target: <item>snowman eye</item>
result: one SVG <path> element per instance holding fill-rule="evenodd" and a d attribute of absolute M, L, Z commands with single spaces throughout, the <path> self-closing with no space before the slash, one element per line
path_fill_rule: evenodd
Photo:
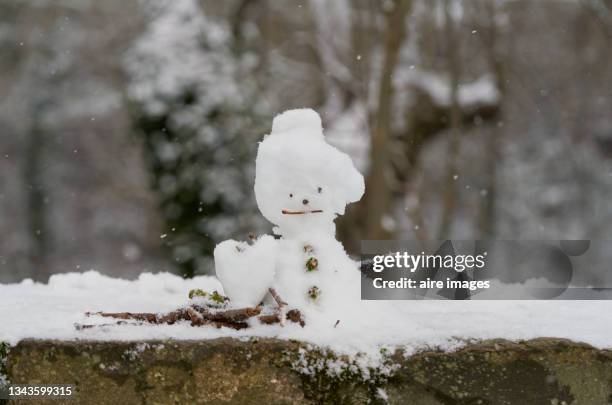
<path fill-rule="evenodd" d="M 318 187 L 317 191 L 319 192 L 317 193 L 322 193 L 322 187 Z"/>
<path fill-rule="evenodd" d="M 289 195 L 290 198 L 293 198 L 293 194 L 291 192 Z"/>

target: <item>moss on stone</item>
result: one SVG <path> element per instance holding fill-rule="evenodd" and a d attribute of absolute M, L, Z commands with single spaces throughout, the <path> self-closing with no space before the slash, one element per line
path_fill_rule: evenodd
<path fill-rule="evenodd" d="M 285 362 L 294 371 L 300 375 L 305 396 L 316 403 L 351 404 L 370 404 L 385 403 L 380 391 L 392 381 L 394 370 L 399 367 L 382 348 L 383 359 L 378 367 L 365 367 L 360 365 L 359 358 L 353 358 L 338 355 L 332 351 L 299 343 L 296 348 L 285 352 Z"/>
<path fill-rule="evenodd" d="M 418 383 L 425 387 L 444 403 L 518 404 L 522 403 L 545 404 L 607 404 L 610 388 L 608 382 L 612 371 L 612 363 L 609 352 L 597 350 L 589 346 L 556 339 L 539 339 L 519 344 L 505 341 L 489 341 L 463 348 L 453 353 L 423 353 L 415 356 L 403 367 L 398 379 L 402 381 L 399 385 L 405 385 L 409 382 Z M 586 375 L 589 381 L 583 380 Z"/>
<path fill-rule="evenodd" d="M 77 403 L 166 404 L 170 403 L 299 404 L 350 404 L 383 403 L 385 396 L 390 404 L 440 405 L 479 404 L 605 404 L 610 399 L 612 376 L 612 356 L 609 351 L 595 349 L 589 346 L 556 339 L 546 339 L 517 343 L 502 341 L 491 341 L 472 344 L 454 352 L 428 351 L 408 356 L 382 349 L 383 362 L 378 367 L 363 367 L 360 358 L 351 358 L 299 342 L 257 338 L 246 341 L 224 338 L 204 341 L 162 341 L 148 342 L 24 341 L 11 348 L 5 370 L 12 383 L 46 384 L 65 383 L 76 385 Z"/>
<path fill-rule="evenodd" d="M 2 381 L 2 377 L 5 376 L 7 372 L 6 367 L 6 363 L 9 347 L 8 343 L 2 342 L 0 342 L 0 382 Z"/>
<path fill-rule="evenodd" d="M 7 358 L 9 350 L 9 345 L 5 342 L 0 342 L 0 392 L 4 390 L 9 382 L 8 377 L 8 373 L 6 364 L 7 362 Z M 0 405 L 5 405 L 8 401 L 4 400 L 0 397 Z"/>

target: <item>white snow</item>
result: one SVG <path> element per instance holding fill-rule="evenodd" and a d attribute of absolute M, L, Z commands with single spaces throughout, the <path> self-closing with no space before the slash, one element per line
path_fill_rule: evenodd
<path fill-rule="evenodd" d="M 276 251 L 277 247 L 275 239 L 268 235 L 263 235 L 251 245 L 245 242 L 238 242 L 234 240 L 227 240 L 217 245 L 214 251 L 215 267 L 217 277 L 222 284 L 225 292 L 234 306 L 257 306 L 264 298 L 272 284 L 275 274 Z"/>
<path fill-rule="evenodd" d="M 612 348 L 612 325 L 606 320 L 612 309 L 612 302 L 608 301 L 356 301 L 339 316 L 340 322 L 335 328 L 336 319 L 324 313 L 317 317 L 308 314 L 306 328 L 288 322 L 284 327 L 259 325 L 240 331 L 207 327 L 192 327 L 187 323 L 171 325 L 113 326 L 76 331 L 73 324 L 108 323 L 111 319 L 85 316 L 85 311 L 169 311 L 188 303 L 188 290 L 195 288 L 221 291 L 221 286 L 214 277 L 197 277 L 189 280 L 167 273 L 152 274 L 146 273 L 133 281 L 104 276 L 95 271 L 53 275 L 47 285 L 26 280 L 18 284 L 0 285 L 0 340 L 15 344 L 20 340 L 28 338 L 118 340 L 137 341 L 153 339 L 210 339 L 223 336 L 244 337 L 254 336 L 301 340 L 349 354 L 362 352 L 376 357 L 381 346 L 404 346 L 411 352 L 427 347 L 454 348 L 471 339 L 504 338 L 515 340 L 549 336 L 585 342 L 598 347 Z"/>
<path fill-rule="evenodd" d="M 451 86 L 448 78 L 439 74 L 419 69 L 413 69 L 402 72 L 396 79 L 400 87 L 413 86 L 420 89 L 429 95 L 438 105 L 447 106 L 451 104 Z M 472 107 L 476 105 L 493 105 L 499 102 L 500 96 L 499 90 L 496 85 L 493 79 L 490 75 L 485 75 L 472 82 L 461 84 L 458 89 L 458 101 L 460 105 L 466 108 Z"/>

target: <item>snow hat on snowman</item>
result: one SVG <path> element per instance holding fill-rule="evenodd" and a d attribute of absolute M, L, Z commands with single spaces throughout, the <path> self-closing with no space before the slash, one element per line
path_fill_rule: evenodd
<path fill-rule="evenodd" d="M 285 235 L 315 230 L 334 230 L 333 220 L 338 215 L 344 214 L 346 205 L 359 200 L 364 192 L 364 177 L 358 172 L 349 156 L 327 143 L 324 136 L 320 117 L 313 109 L 297 109 L 284 112 L 274 118 L 271 132 L 259 145 L 256 162 L 255 194 L 258 206 L 264 217 L 277 226 L 276 232 Z"/>

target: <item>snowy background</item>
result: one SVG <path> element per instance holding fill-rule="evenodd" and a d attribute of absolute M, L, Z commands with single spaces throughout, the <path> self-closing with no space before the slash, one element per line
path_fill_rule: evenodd
<path fill-rule="evenodd" d="M 320 111 L 329 141 L 351 155 L 366 178 L 366 196 L 339 221 L 339 236 L 352 255 L 358 254 L 358 240 L 391 238 L 608 239 L 612 233 L 612 46 L 612 4 L 611 0 L 535 1 L 486 0 L 290 1 L 91 1 L 1 0 L 0 5 L 0 284 L 30 279 L 46 282 L 52 274 L 95 270 L 106 275 L 136 280 L 142 272 L 167 272 L 189 276 L 211 274 L 213 245 L 227 238 L 244 239 L 248 233 L 271 232 L 254 204 L 253 179 L 256 144 L 269 131 L 273 115 L 285 109 L 307 106 Z M 601 263 L 612 263 L 612 251 L 601 251 Z"/>

